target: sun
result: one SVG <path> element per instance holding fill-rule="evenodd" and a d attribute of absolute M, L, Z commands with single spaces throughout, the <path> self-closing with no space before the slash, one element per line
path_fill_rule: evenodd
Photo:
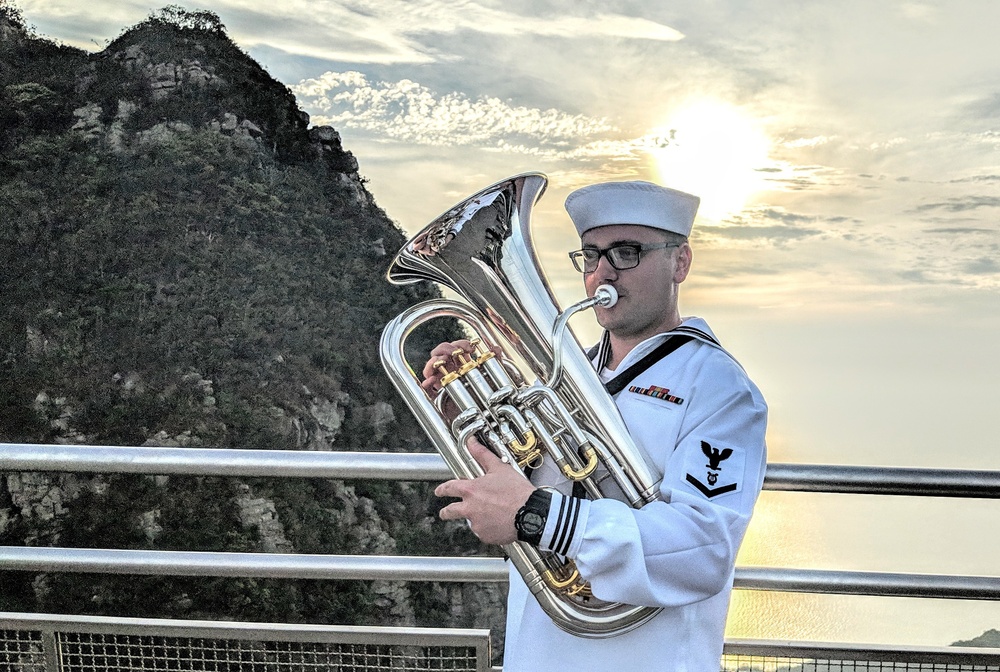
<path fill-rule="evenodd" d="M 652 150 L 663 185 L 692 193 L 701 197 L 699 216 L 719 221 L 740 211 L 754 193 L 764 186 L 763 174 L 758 170 L 766 164 L 770 142 L 755 120 L 734 106 L 719 101 L 701 100 L 678 109 L 663 127 L 654 131 L 656 149 Z"/>

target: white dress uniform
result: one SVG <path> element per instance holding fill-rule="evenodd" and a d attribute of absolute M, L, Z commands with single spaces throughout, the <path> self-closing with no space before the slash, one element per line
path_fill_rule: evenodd
<path fill-rule="evenodd" d="M 535 484 L 552 486 L 561 493 L 553 496 L 540 547 L 572 558 L 597 597 L 605 600 L 663 608 L 651 621 L 627 633 L 602 639 L 576 637 L 558 629 L 540 608 L 517 572 L 511 570 L 504 666 L 504 672 L 546 671 L 605 672 L 616 670 L 652 670 L 670 672 L 718 672 L 737 553 L 765 476 L 765 435 L 767 408 L 761 393 L 737 362 L 718 344 L 704 320 L 689 317 L 677 330 L 650 338 L 632 350 L 616 371 L 622 372 L 657 346 L 670 334 L 685 334 L 695 338 L 644 371 L 615 397 L 632 437 L 662 473 L 661 500 L 636 510 L 612 498 L 592 501 L 571 497 L 571 484 L 552 466 L 544 466 L 531 476 Z"/>

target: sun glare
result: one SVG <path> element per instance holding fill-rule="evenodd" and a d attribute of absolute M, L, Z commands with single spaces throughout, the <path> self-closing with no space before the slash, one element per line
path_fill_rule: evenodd
<path fill-rule="evenodd" d="M 701 196 L 699 215 L 717 221 L 740 211 L 754 192 L 763 186 L 762 174 L 758 171 L 767 161 L 769 145 L 767 137 L 747 115 L 730 105 L 715 101 L 701 101 L 678 110 L 661 129 L 655 132 L 658 140 L 654 155 L 663 184 Z"/>

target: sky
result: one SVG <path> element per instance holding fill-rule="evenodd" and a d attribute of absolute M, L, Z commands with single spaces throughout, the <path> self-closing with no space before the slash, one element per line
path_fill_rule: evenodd
<path fill-rule="evenodd" d="M 468 195 L 511 175 L 534 170 L 548 175 L 549 187 L 532 212 L 536 244 L 546 276 L 563 306 L 583 297 L 582 283 L 564 255 L 579 243 L 561 203 L 572 189 L 605 180 L 645 179 L 695 193 L 703 199 L 692 237 L 694 267 L 681 292 L 682 314 L 704 316 L 761 387 L 770 406 L 769 449 L 772 462 L 1000 470 L 1000 412 L 1000 220 L 1000 4 L 990 0 L 796 2 L 720 0 L 678 3 L 636 0 L 282 0 L 205 0 L 185 7 L 216 12 L 235 41 L 294 93 L 315 124 L 337 128 L 377 201 L 410 234 Z M 995 576 L 1000 544 L 994 530 L 1000 502 L 765 492 L 741 556 L 741 564 Z M 788 596 L 736 592 L 730 636 L 944 646 L 1000 626 L 1000 603 L 886 598 Z M 41 34 L 94 52 L 162 4 L 132 0 L 20 0 L 24 18 Z M 579 340 L 590 343 L 598 334 L 595 322 L 574 317 Z"/>

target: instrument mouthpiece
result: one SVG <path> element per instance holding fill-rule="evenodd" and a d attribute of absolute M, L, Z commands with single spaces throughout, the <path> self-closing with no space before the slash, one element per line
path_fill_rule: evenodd
<path fill-rule="evenodd" d="M 613 306 L 617 303 L 619 296 L 617 291 L 613 286 L 605 284 L 598 287 L 593 296 L 599 301 L 596 305 L 608 308 Z"/>

